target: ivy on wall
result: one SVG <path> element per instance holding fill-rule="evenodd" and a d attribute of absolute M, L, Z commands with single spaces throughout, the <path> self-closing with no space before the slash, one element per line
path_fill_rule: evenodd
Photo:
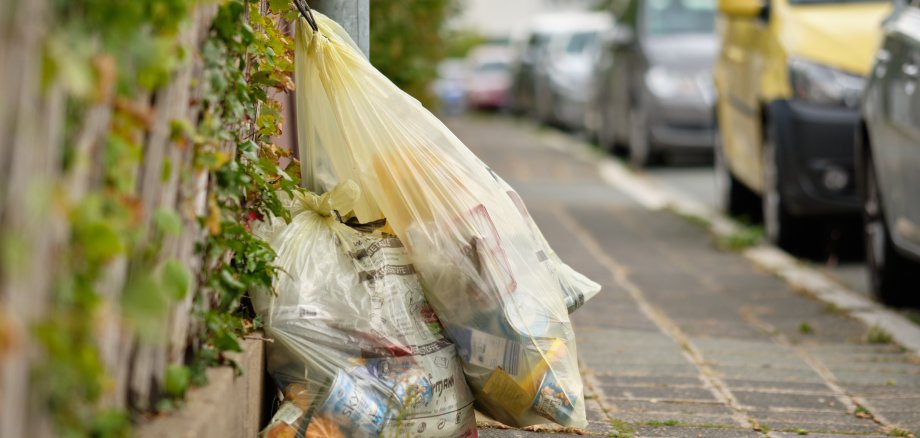
<path fill-rule="evenodd" d="M 19 282 L 18 270 L 31 269 L 48 279 L 25 284 L 50 285 L 28 317 L 27 349 L 18 342 L 15 326 L 0 320 L 0 362 L 13 357 L 28 365 L 29 384 L 17 388 L 24 398 L 19 406 L 4 405 L 3 420 L 16 419 L 20 426 L 0 425 L 0 430 L 29 430 L 35 436 L 127 436 L 138 420 L 177 408 L 189 386 L 205 383 L 207 367 L 228 363 L 224 353 L 240 350 L 240 338 L 260 326 L 247 304 L 247 290 L 269 290 L 275 272 L 272 248 L 251 233 L 250 224 L 270 214 L 286 218 L 278 193 L 296 191 L 299 163 L 273 141 L 285 127 L 280 104 L 271 98 L 276 91 L 292 91 L 293 49 L 287 25 L 298 17 L 289 0 L 28 0 L 17 0 L 0 22 L 27 9 L 40 40 L 33 60 L 40 68 L 41 86 L 18 93 L 49 109 L 43 120 L 54 162 L 46 180 L 34 181 L 35 196 L 0 198 L 0 226 L 22 226 L 26 212 L 10 221 L 12 211 L 29 210 L 48 216 L 40 221 L 51 225 L 41 246 L 49 251 L 29 250 L 38 244 L 7 229 L 0 229 L 0 285 Z M 454 7 L 453 0 L 376 1 L 371 2 L 372 61 L 392 80 L 423 101 L 442 51 L 440 27 Z M 7 32 L 0 32 L 2 48 L 13 46 L 29 32 Z M 21 150 L 0 149 L 3 157 L 28 155 L 29 141 L 13 141 Z M 0 116 L 14 115 L 21 100 L 0 101 Z M 43 266 L 24 266 L 22 260 L 48 253 Z M 0 174 L 1 190 L 23 182 Z M 0 306 L 15 301 L 0 289 Z"/>
<path fill-rule="evenodd" d="M 297 16 L 288 1 L 228 0 L 51 0 L 42 56 L 43 93 L 60 92 L 64 97 L 60 146 L 61 180 L 54 183 L 52 202 L 66 220 L 67 236 L 55 258 L 53 289 L 47 311 L 33 327 L 42 359 L 33 366 L 31 398 L 47 411 L 58 436 L 125 436 L 130 430 L 133 416 L 175 408 L 189 385 L 204 384 L 206 367 L 225 363 L 224 352 L 240 350 L 239 338 L 259 325 L 245 304 L 247 290 L 271 288 L 274 252 L 250 232 L 250 223 L 270 213 L 285 218 L 277 193 L 296 189 L 299 163 L 271 141 L 284 127 L 279 103 L 270 97 L 271 90 L 292 90 L 293 44 L 286 34 L 286 23 Z M 178 203 L 147 212 L 140 192 L 149 152 L 146 143 L 154 136 L 152 120 L 170 110 L 157 101 L 158 92 L 174 84 L 178 71 L 189 63 L 198 63 L 188 87 L 190 119 L 177 118 L 169 123 L 169 147 L 192 152 L 189 163 L 175 163 L 166 158 L 157 170 L 162 184 L 177 177 L 184 187 L 205 180 L 201 193 L 207 207 L 196 217 L 198 234 L 184 232 L 183 221 L 189 214 Z M 115 313 L 116 326 L 132 334 L 138 345 L 163 346 L 174 306 L 191 297 L 185 359 L 170 365 L 153 377 L 159 387 L 146 396 L 111 394 L 127 387 L 104 365 L 99 319 Z M 164 255 L 165 240 L 178 237 L 197 240 L 194 261 Z M 182 31 L 202 18 L 201 8 L 218 9 L 208 17 L 203 41 L 182 41 Z"/>

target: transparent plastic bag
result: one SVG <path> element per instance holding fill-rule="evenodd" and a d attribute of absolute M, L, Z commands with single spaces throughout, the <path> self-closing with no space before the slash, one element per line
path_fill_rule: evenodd
<path fill-rule="evenodd" d="M 362 194 L 355 206 L 355 214 L 362 223 L 386 218 L 388 225 L 406 245 L 428 299 L 463 359 L 464 371 L 480 408 L 492 417 L 509 425 L 522 426 L 552 421 L 568 426 L 586 425 L 582 383 L 577 364 L 575 339 L 568 313 L 596 293 L 600 287 L 562 263 L 551 250 L 514 191 L 461 143 L 440 121 L 371 66 L 338 24 L 316 13 L 320 30 L 316 33 L 301 19 L 296 34 L 298 126 L 305 181 L 321 188 L 340 180 L 358 181 Z"/>
<path fill-rule="evenodd" d="M 472 395 L 467 387 L 454 345 L 443 336 L 441 325 L 427 302 L 404 246 L 398 238 L 372 230 L 372 225 L 351 226 L 341 223 L 338 215 L 347 215 L 359 189 L 350 181 L 324 195 L 300 194 L 288 203 L 293 215 L 289 224 L 275 217 L 255 228 L 277 253 L 276 264 L 282 271 L 273 286 L 275 291 L 252 293 L 253 305 L 264 320 L 266 335 L 274 341 L 268 345 L 268 370 L 282 389 L 285 400 L 263 437 L 319 437 L 323 436 L 368 437 L 387 436 L 476 437 Z"/>

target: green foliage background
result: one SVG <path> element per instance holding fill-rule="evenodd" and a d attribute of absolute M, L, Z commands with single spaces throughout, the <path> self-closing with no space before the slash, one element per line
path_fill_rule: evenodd
<path fill-rule="evenodd" d="M 385 75 L 403 90 L 416 97 L 429 108 L 433 102 L 428 86 L 437 76 L 436 64 L 446 56 L 445 33 L 442 29 L 446 20 L 458 11 L 459 6 L 455 0 L 370 0 L 370 61 Z"/>

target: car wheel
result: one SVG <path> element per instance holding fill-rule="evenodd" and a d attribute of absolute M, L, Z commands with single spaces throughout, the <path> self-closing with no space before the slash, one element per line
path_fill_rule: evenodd
<path fill-rule="evenodd" d="M 585 107 L 582 123 L 582 129 L 586 138 L 589 142 L 597 144 L 603 148 L 599 140 L 599 127 L 600 113 L 597 105 L 593 103 L 585 104 Z"/>
<path fill-rule="evenodd" d="M 715 182 L 719 205 L 724 212 L 732 216 L 741 217 L 756 223 L 760 218 L 760 207 L 758 197 L 733 175 L 726 161 L 722 145 L 721 136 L 718 132 L 714 137 Z"/>
<path fill-rule="evenodd" d="M 910 296 L 917 283 L 917 278 L 911 279 L 910 272 L 917 272 L 920 266 L 899 253 L 894 246 L 885 218 L 872 155 L 867 153 L 863 163 L 864 186 L 863 199 L 864 234 L 870 286 L 875 296 L 882 302 L 889 305 L 902 305 L 911 304 L 911 298 L 915 303 L 918 298 Z"/>
<path fill-rule="evenodd" d="M 778 156 L 775 125 L 769 123 L 765 130 L 762 161 L 764 188 L 761 198 L 763 219 L 766 236 L 770 242 L 790 252 L 799 252 L 810 249 L 807 241 L 806 218 L 797 217 L 788 213 L 782 197 L 782 192 L 780 188 L 781 163 Z"/>
<path fill-rule="evenodd" d="M 554 122 L 553 109 L 553 100 L 552 91 L 547 87 L 539 87 L 536 93 L 535 112 L 535 118 L 539 123 L 548 125 Z"/>
<path fill-rule="evenodd" d="M 637 168 L 645 168 L 659 163 L 661 155 L 652 149 L 649 133 L 647 112 L 642 107 L 631 107 L 629 111 L 629 121 L 630 125 L 629 136 L 629 149 L 630 163 Z"/>
<path fill-rule="evenodd" d="M 619 156 L 626 156 L 628 149 L 622 142 L 618 141 L 612 117 L 610 115 L 610 110 L 606 104 L 600 104 L 598 111 L 597 139 L 600 146 L 605 150 Z"/>

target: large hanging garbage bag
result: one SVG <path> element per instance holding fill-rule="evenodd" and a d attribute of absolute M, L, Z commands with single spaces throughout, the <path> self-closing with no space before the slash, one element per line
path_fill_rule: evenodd
<path fill-rule="evenodd" d="M 357 180 L 362 190 L 354 209 L 359 222 L 369 222 L 383 218 L 408 249 L 428 299 L 461 355 L 467 381 L 473 390 L 478 407 L 497 420 L 519 427 L 552 421 L 568 426 L 586 425 L 582 380 L 578 371 L 575 338 L 568 313 L 596 293 L 600 287 L 562 263 L 549 248 L 515 192 L 464 146 L 439 120 L 373 68 L 339 25 L 317 13 L 318 32 L 301 19 L 296 34 L 296 71 L 298 126 L 304 181 L 324 189 L 339 180 Z"/>
<path fill-rule="evenodd" d="M 397 237 L 373 230 L 373 225 L 351 226 L 344 224 L 358 193 L 357 185 L 350 181 L 322 196 L 300 193 L 289 203 L 293 218 L 289 224 L 273 217 L 254 229 L 278 253 L 275 263 L 281 270 L 271 292 L 253 292 L 252 299 L 257 312 L 263 317 L 266 334 L 273 342 L 268 344 L 268 370 L 282 389 L 285 402 L 263 435 L 267 437 L 375 437 L 380 436 L 475 437 L 476 433 L 472 395 L 466 383 L 454 345 L 442 335 L 442 327 L 428 303 L 404 246 Z"/>

